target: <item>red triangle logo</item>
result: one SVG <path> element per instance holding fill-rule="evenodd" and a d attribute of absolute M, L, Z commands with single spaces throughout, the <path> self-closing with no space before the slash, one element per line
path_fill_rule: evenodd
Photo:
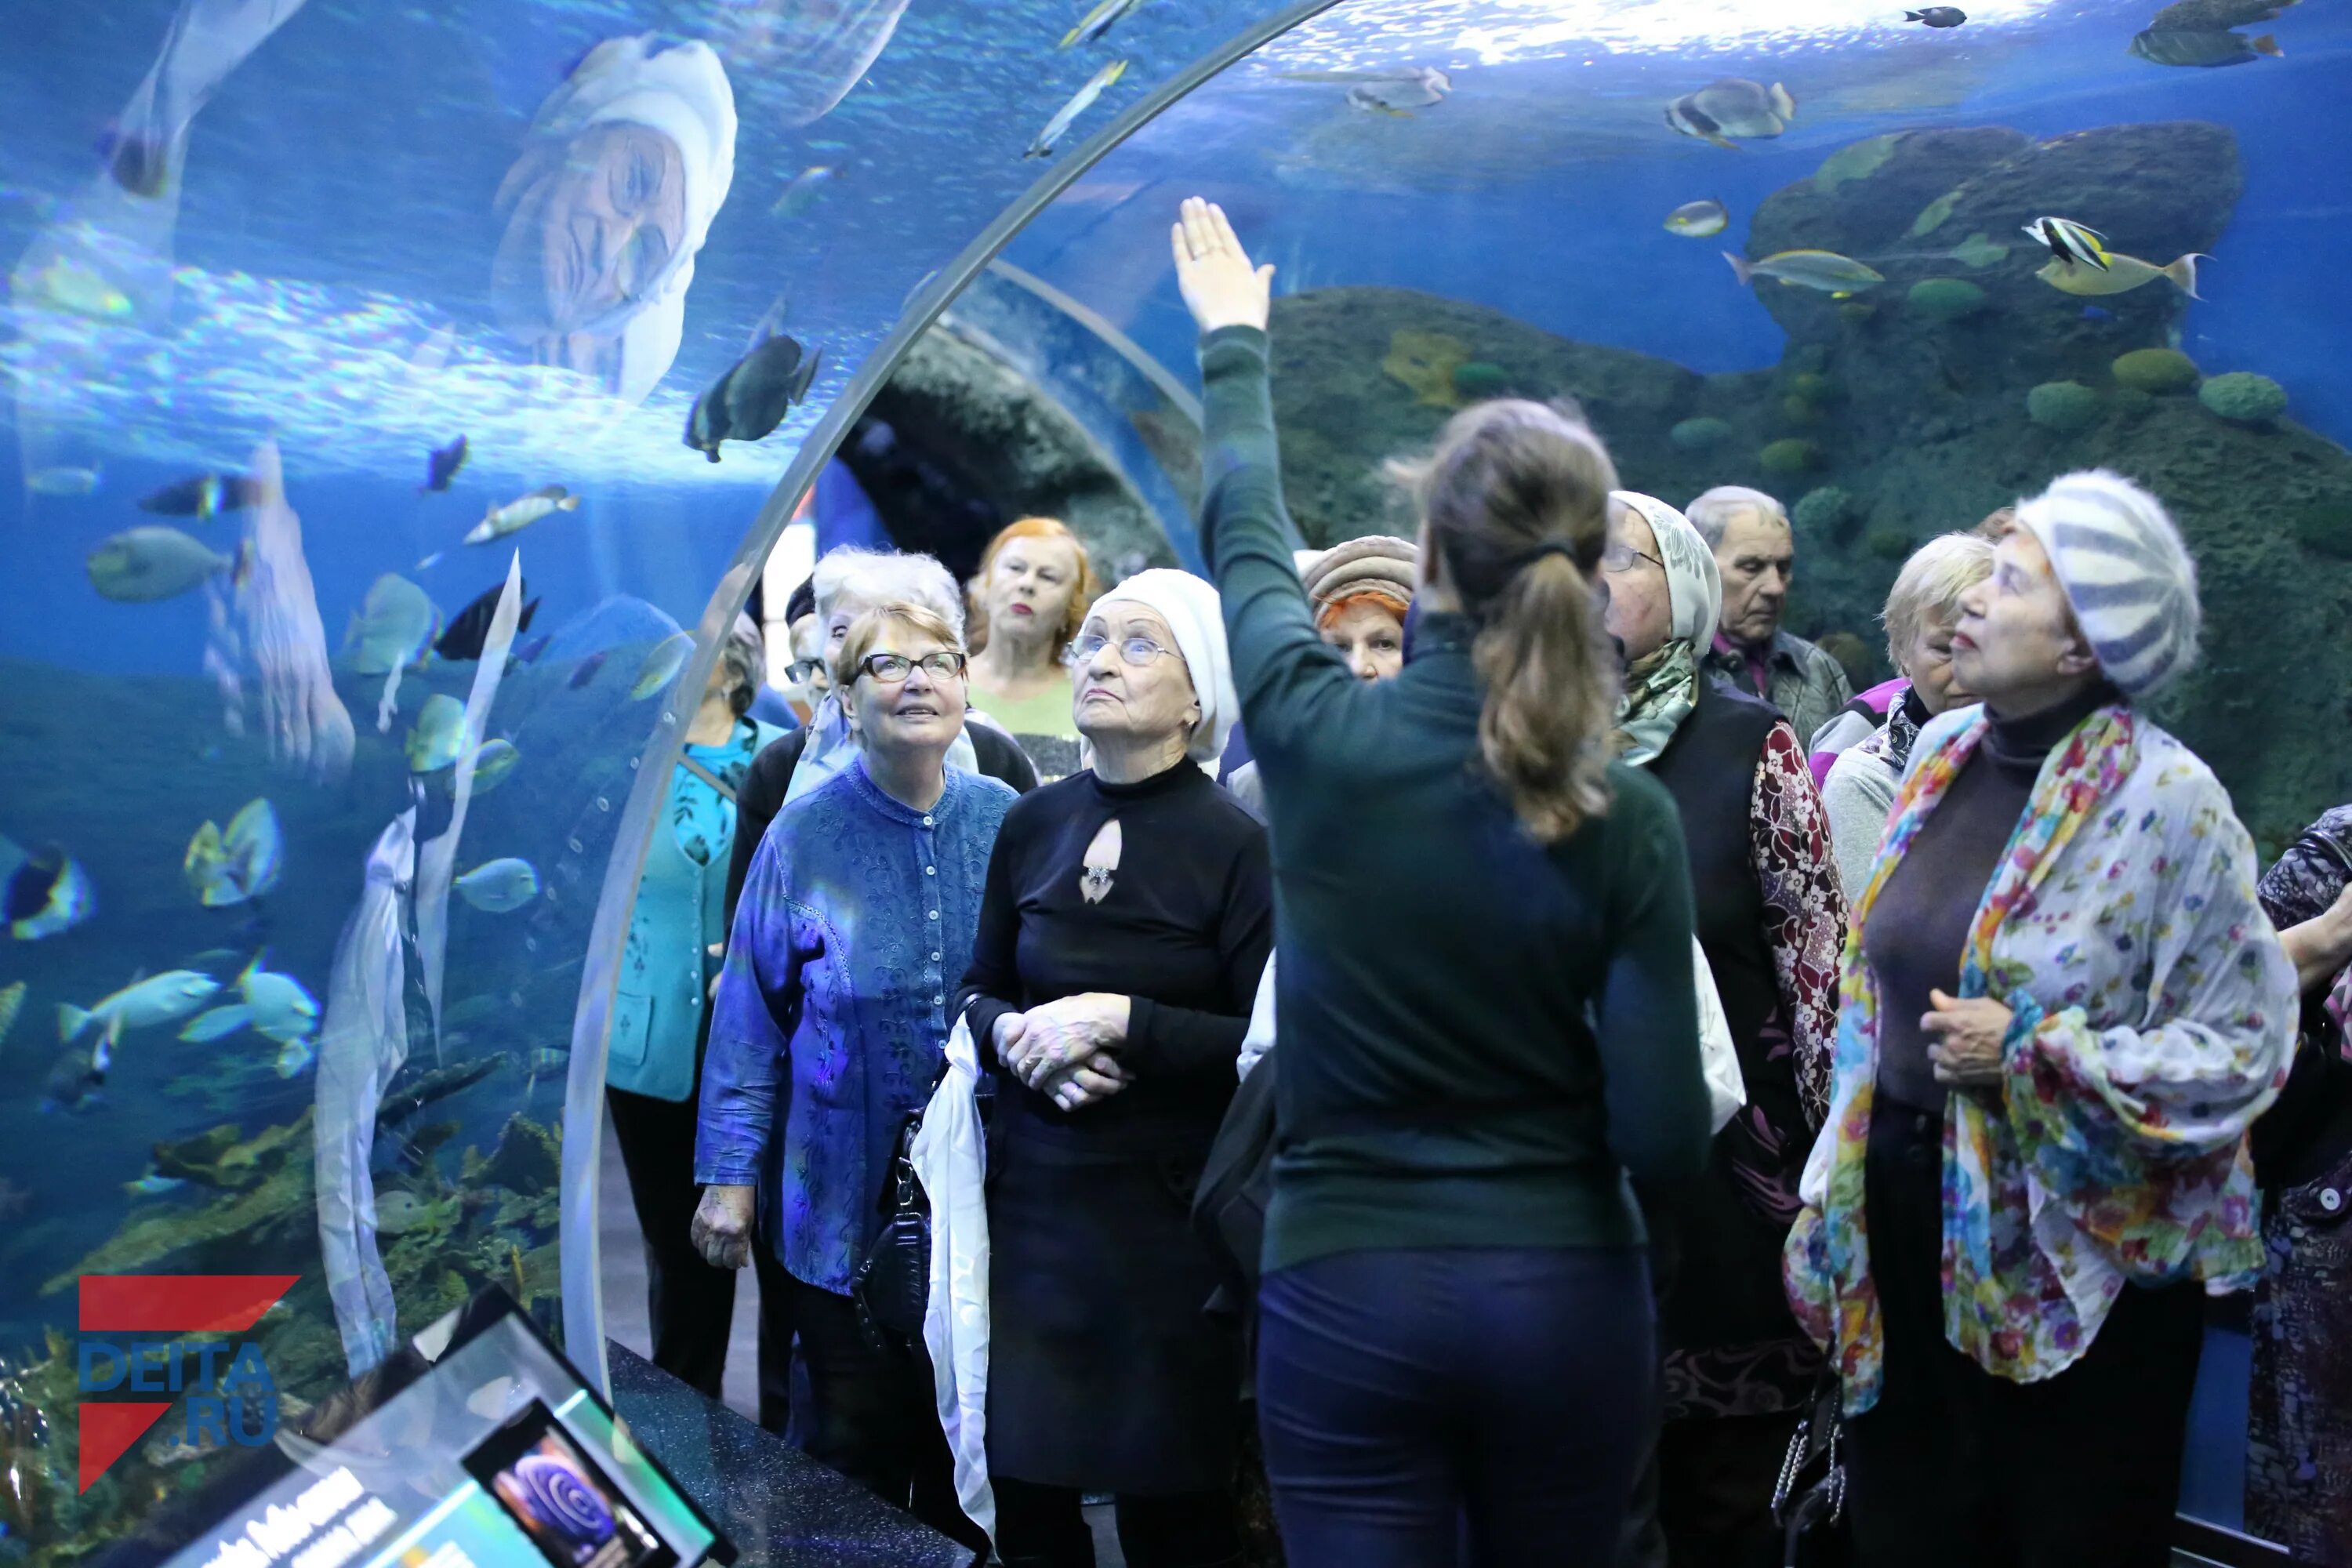
<path fill-rule="evenodd" d="M 172 1406 L 169 1402 L 84 1403 L 77 1406 L 79 1489 L 83 1493 Z"/>

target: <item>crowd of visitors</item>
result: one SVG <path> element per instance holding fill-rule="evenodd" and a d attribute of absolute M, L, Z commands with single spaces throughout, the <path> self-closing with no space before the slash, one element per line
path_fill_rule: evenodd
<path fill-rule="evenodd" d="M 1773 497 L 1724 486 L 1675 507 L 1623 488 L 1603 441 L 1573 409 L 1503 398 L 1460 411 L 1427 454 L 1395 466 L 1420 531 L 1306 552 L 1284 508 L 1268 380 L 1268 287 L 1218 208 L 1190 201 L 1171 234 L 1205 386 L 1200 575 L 1152 569 L 1106 586 L 1060 521 L 1025 518 L 993 540 L 962 591 L 930 557 L 843 549 L 820 559 L 804 610 L 809 723 L 782 735 L 747 718 L 752 653 L 721 660 L 645 877 L 614 1029 L 609 1085 L 650 1258 L 656 1361 L 714 1389 L 734 1268 L 760 1268 L 764 1421 L 782 1430 L 793 1355 L 808 1375 L 798 1430 L 815 1457 L 1005 1565 L 1091 1565 L 1085 1501 L 1108 1500 L 1134 1568 L 1211 1568 L 1265 1560 L 1244 1499 L 1270 1482 L 1283 1555 L 1302 1568 L 1584 1564 L 1761 1568 L 1830 1547 L 1863 1565 L 2164 1564 L 2208 1300 L 2260 1281 L 2271 1405 L 2257 1397 L 2256 1483 L 2352 1461 L 2343 1391 L 2318 1393 L 2301 1324 L 2347 1316 L 2336 1216 L 2352 1173 L 2344 1024 L 2352 998 L 2352 807 L 2324 816 L 2265 878 L 2223 788 L 2147 708 L 2199 655 L 2196 569 L 2159 498 L 2111 473 L 2074 472 L 1972 529 L 1931 538 L 1900 569 L 1883 616 L 1893 680 L 1855 697 L 1838 661 L 1783 626 L 1797 541 Z M 986 1066 L 986 1463 L 949 1440 L 926 1344 L 878 1323 L 859 1281 L 905 1198 L 902 1159 L 961 1020 Z M 1237 1261 L 1192 1209 L 1249 1116 L 1266 1116 L 1262 1252 Z M 1840 1507 L 1791 1512 L 1829 1420 Z M 1703 1030 L 1727 1031 L 1738 1108 L 1714 1112 Z M 2340 1526 L 2278 1521 L 2315 1561 L 2352 1560 Z M 1237 1278 L 1256 1282 L 1248 1321 L 1204 1309 Z M 1272 1110 L 1235 1087 L 1272 1050 Z"/>

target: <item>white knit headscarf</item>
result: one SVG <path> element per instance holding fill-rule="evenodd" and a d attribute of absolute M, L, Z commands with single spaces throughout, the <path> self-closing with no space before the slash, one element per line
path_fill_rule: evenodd
<path fill-rule="evenodd" d="M 597 46 L 540 108 L 530 136 L 567 142 L 592 125 L 608 123 L 642 124 L 668 137 L 679 150 L 686 182 L 683 232 L 663 271 L 616 318 L 584 328 L 604 336 L 618 331 L 623 349 L 616 395 L 632 405 L 643 400 L 668 370 L 681 344 L 686 293 L 694 275 L 695 258 L 731 187 L 738 122 L 731 87 L 717 54 L 698 40 L 661 49 L 656 34 L 611 38 Z"/>
<path fill-rule="evenodd" d="M 2195 566 L 2169 515 L 2155 497 L 2110 470 L 2089 470 L 2063 475 L 2038 497 L 2018 503 L 2017 520 L 2041 544 L 2105 677 L 2128 697 L 2138 698 L 2154 692 L 2194 665 L 2201 620 Z"/>
<path fill-rule="evenodd" d="M 1219 595 L 1213 586 L 1201 577 L 1175 569 L 1150 569 L 1127 578 L 1094 603 L 1088 619 L 1103 613 L 1108 605 L 1124 602 L 1152 610 L 1170 626 L 1190 677 L 1202 715 L 1188 744 L 1188 756 L 1196 763 L 1213 765 L 1223 751 L 1230 731 L 1239 714 Z"/>

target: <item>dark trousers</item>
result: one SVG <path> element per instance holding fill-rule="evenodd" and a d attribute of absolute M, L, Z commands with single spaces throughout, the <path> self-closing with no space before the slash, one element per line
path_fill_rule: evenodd
<path fill-rule="evenodd" d="M 692 1245 L 689 1227 L 702 1192 L 692 1177 L 698 1097 L 673 1102 L 608 1087 L 607 1100 L 644 1243 L 653 1363 L 715 1400 L 720 1399 L 736 1287 L 735 1273 L 709 1266 Z M 768 1335 L 763 1319 L 761 1354 L 763 1426 L 767 1413 Z M 778 1366 L 789 1369 L 789 1338 Z"/>
<path fill-rule="evenodd" d="M 1215 1491 L 1150 1497 L 1118 1495 L 1114 1505 L 1118 1539 L 1128 1568 L 1230 1568 L 1241 1561 L 1234 1500 L 1228 1492 Z M 1076 1489 L 1034 1484 L 1005 1477 L 991 1477 L 997 1511 L 997 1546 L 1004 1568 L 1096 1568 L 1092 1532 L 1082 1512 L 1082 1494 Z"/>
<path fill-rule="evenodd" d="M 1658 1389 L 1647 1262 L 1639 1250 L 1457 1248 L 1346 1253 L 1272 1273 L 1262 1283 L 1257 1381 L 1261 1429 L 1286 1551 L 1294 1568 L 1423 1568 L 1456 1562 L 1466 1537 L 1469 1562 L 1482 1568 L 1570 1568 L 1613 1562 L 1643 1442 L 1656 1423 Z"/>
<path fill-rule="evenodd" d="M 782 1288 L 789 1295 L 810 1382 L 811 1418 L 806 1450 L 811 1457 L 977 1552 L 987 1551 L 987 1535 L 963 1515 L 957 1500 L 951 1454 L 939 1420 L 931 1365 L 919 1348 L 911 1356 L 885 1351 L 867 1339 L 852 1298 L 815 1287 L 785 1274 Z"/>
<path fill-rule="evenodd" d="M 2160 1568 L 2168 1562 L 2183 1442 L 2202 1337 L 2202 1296 L 2195 1287 L 2126 1288 L 2081 1360 L 2050 1380 L 2019 1384 L 1988 1373 L 1945 1340 L 1941 1282 L 1941 1118 L 1880 1099 L 1870 1132 L 1864 1177 L 1869 1246 L 1885 1330 L 1885 1380 L 1875 1406 L 1846 1423 L 1847 1506 L 1858 1568 Z"/>

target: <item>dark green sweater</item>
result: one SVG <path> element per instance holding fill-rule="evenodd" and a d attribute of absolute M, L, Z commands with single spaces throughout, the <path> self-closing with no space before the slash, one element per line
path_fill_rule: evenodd
<path fill-rule="evenodd" d="M 1220 587 L 1244 725 L 1265 789 L 1272 836 L 1278 952 L 1279 1148 L 1264 1264 L 1269 1271 L 1345 1250 L 1445 1247 L 1635 1247 L 1644 1235 L 1626 1179 L 1694 1176 L 1706 1166 L 1710 1128 L 1697 1043 L 1689 876 L 1678 818 L 1667 793 L 1644 773 L 1612 764 L 1609 811 L 1549 849 L 1533 840 L 1475 761 L 1481 689 L 1470 658 L 1475 626 L 1461 616 L 1423 615 L 1407 669 L 1387 683 L 1360 682 L 1319 638 L 1291 553 L 1297 542 L 1281 500 L 1263 331 L 1234 327 L 1204 340 L 1205 466 L 1202 547 Z"/>

